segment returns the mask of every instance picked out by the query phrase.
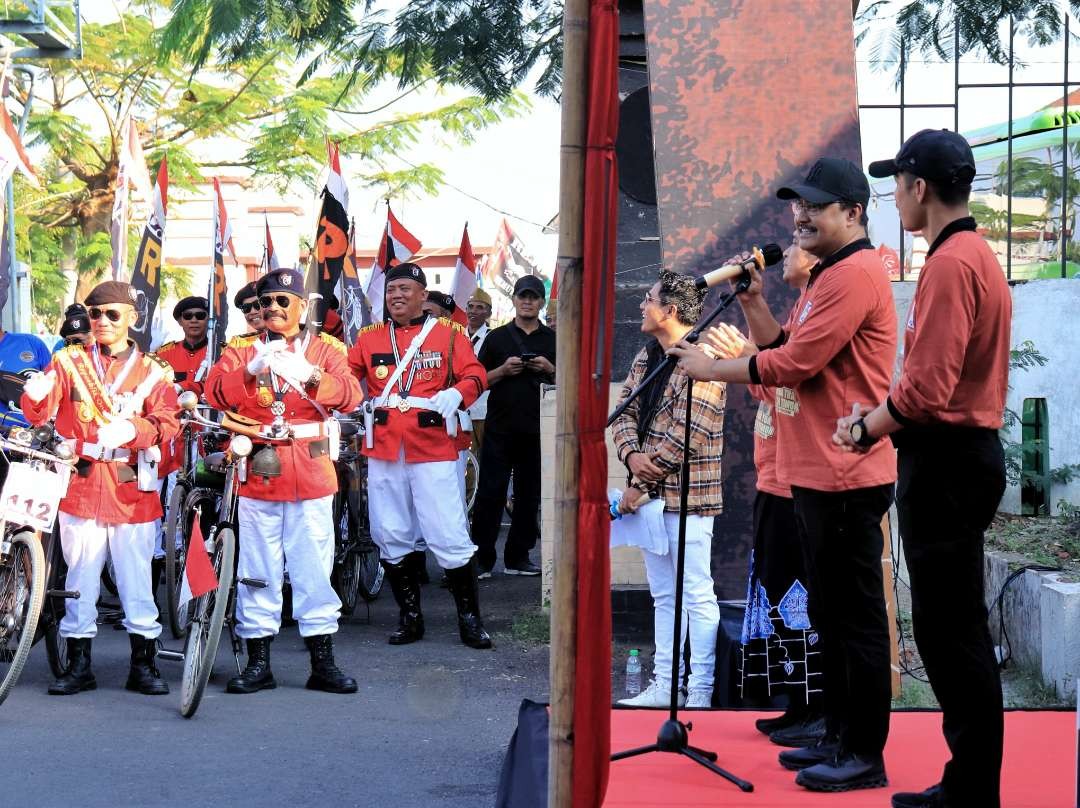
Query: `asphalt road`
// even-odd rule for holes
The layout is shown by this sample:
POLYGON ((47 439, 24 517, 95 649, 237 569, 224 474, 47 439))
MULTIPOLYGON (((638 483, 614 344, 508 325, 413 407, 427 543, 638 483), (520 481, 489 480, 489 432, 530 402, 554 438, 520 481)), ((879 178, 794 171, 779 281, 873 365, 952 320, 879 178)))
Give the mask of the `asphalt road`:
MULTIPOLYGON (((388 586, 372 606, 370 624, 361 605, 356 615, 342 622, 335 644, 339 665, 361 682, 359 694, 344 696, 306 691, 308 656, 294 626, 285 628, 270 648, 278 689, 251 695, 226 695, 223 684, 235 669, 224 636, 214 675, 195 717, 187 721, 178 714, 180 662, 158 661, 172 692, 166 697, 149 697, 124 691, 129 648, 125 632, 102 625, 92 651, 98 690, 65 698, 45 694, 51 678, 43 646, 36 646, 17 686, 0 709, 4 747, 1 806, 80 806, 370 806, 472 808, 493 805, 498 774, 522 697, 547 700, 548 647, 526 647, 509 637, 513 615, 539 603, 539 580, 500 575, 481 583, 481 606, 497 647, 492 651, 474 651, 459 643, 451 595, 438 586, 436 566, 431 562, 433 583, 422 588, 428 633, 421 643, 392 648, 385 641, 397 618, 388 586)), ((166 646, 179 647, 165 629, 166 646)))

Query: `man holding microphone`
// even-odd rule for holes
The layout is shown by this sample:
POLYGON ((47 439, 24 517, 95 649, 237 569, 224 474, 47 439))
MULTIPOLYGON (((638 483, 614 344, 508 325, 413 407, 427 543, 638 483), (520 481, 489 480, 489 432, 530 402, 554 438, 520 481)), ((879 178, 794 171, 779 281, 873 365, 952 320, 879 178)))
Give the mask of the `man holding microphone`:
POLYGON ((760 276, 749 268, 753 283, 739 298, 754 341, 762 350, 749 358, 713 359, 696 347, 682 341, 670 350, 693 378, 757 384, 791 390, 775 405, 774 418, 785 419, 777 452, 778 482, 791 487, 809 584, 809 617, 823 642, 825 738, 815 746, 781 753, 780 764, 799 772, 795 782, 811 790, 838 791, 887 786, 882 754, 888 733, 891 698, 889 633, 883 593, 881 520, 892 501, 897 466, 891 446, 881 442, 862 455, 835 452, 832 437, 836 408, 842 401, 846 411, 863 399, 879 400, 888 392, 896 346, 896 319, 888 277, 864 230, 870 188, 860 168, 846 159, 822 158, 815 163, 803 183, 778 189, 778 198, 791 200, 799 246, 818 259, 789 329, 779 326, 762 297, 760 276))
POLYGON ((995 255, 978 234, 967 204, 976 170, 972 151, 963 136, 949 131, 923 130, 906 140, 895 159, 871 163, 872 177, 896 176, 896 205, 905 231, 920 232, 930 245, 906 323, 902 375, 885 401, 868 413, 856 402, 849 415, 839 419, 833 442, 858 457, 874 450, 889 433, 898 451, 897 516, 911 583, 913 630, 932 687, 942 707, 944 734, 952 754, 939 783, 920 793, 900 793, 893 796, 893 808, 999 807, 1003 735, 1002 693, 993 643, 988 629, 983 584, 983 533, 993 517, 1005 487, 1004 457, 997 431, 1002 425, 1007 388, 1012 304, 1008 286, 995 255))

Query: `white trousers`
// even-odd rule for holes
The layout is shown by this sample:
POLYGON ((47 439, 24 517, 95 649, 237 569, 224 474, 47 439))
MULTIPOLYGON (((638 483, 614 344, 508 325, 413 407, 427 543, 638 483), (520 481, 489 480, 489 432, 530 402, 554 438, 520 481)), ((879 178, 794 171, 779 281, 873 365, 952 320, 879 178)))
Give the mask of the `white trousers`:
MULTIPOLYGON (((158 480, 158 492, 163 502, 163 515, 161 519, 156 520, 158 532, 158 540, 155 551, 155 558, 164 558, 165 554, 166 538, 164 534, 166 520, 168 516, 167 512, 167 504, 175 485, 178 473, 174 471, 165 477, 158 480)), ((179 548, 182 544, 182 539, 178 530, 177 535, 173 537, 175 547, 179 548)))
POLYGON ((477 549, 470 537, 458 480, 460 468, 459 460, 405 463, 403 453, 396 462, 368 458, 369 519, 373 539, 379 548, 383 559, 391 563, 397 563, 416 547, 417 528, 442 569, 453 569, 466 565, 477 549))
MULTIPOLYGON (((684 647, 688 631, 691 645, 689 690, 708 690, 711 694, 714 683, 715 653, 719 619, 719 609, 713 586, 710 563, 713 517, 688 515, 686 529, 686 559, 684 573, 682 632, 680 647, 684 647)), ((653 673, 655 678, 665 685, 670 682, 672 667, 672 650, 674 631, 674 602, 679 522, 678 513, 664 512, 663 519, 668 539, 669 553, 662 556, 643 549, 643 554, 650 591, 654 601, 654 639, 656 647, 653 673)), ((685 664, 680 664, 680 682, 685 671, 685 664)))
POLYGON ((281 622, 283 577, 287 560, 292 594, 292 611, 302 637, 330 634, 337 632, 341 603, 330 583, 334 551, 332 494, 321 498, 291 502, 267 501, 241 496, 238 504, 239 548, 237 576, 265 581, 268 586, 260 588, 237 584, 237 634, 245 640, 277 635, 281 622))
POLYGON ((97 633, 97 605, 102 571, 110 555, 112 559, 115 581, 125 617, 122 623, 128 632, 150 638, 157 638, 162 631, 151 585, 151 563, 157 542, 156 521, 127 525, 110 525, 60 512, 59 525, 62 550, 68 568, 65 587, 80 592, 80 598, 67 600, 65 614, 60 626, 61 636, 77 638, 94 638, 97 633))
MULTIPOLYGON (((461 498, 463 503, 465 502, 465 471, 467 467, 467 460, 468 452, 464 450, 459 453, 459 457, 457 463, 459 467, 458 472, 458 479, 461 498)), ((415 551, 426 552, 428 545, 424 538, 419 524, 415 524, 414 531, 417 537, 414 547, 415 551)))

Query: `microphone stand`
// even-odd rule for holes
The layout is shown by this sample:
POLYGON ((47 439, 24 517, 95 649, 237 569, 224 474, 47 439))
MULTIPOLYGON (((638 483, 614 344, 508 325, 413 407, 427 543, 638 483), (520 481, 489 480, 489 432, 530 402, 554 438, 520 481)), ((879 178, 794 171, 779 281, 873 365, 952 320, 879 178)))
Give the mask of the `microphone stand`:
MULTIPOLYGON (((684 723, 678 719, 678 701, 681 663, 684 655, 684 644, 681 639, 685 565, 686 531, 690 466, 691 422, 693 398, 693 379, 688 377, 680 478, 679 526, 677 548, 674 624, 669 710, 669 715, 659 729, 656 743, 615 753, 610 758, 614 761, 656 752, 663 752, 683 755, 736 785, 744 792, 753 792, 753 784, 716 765, 718 754, 689 745, 689 733, 692 729, 692 723, 684 723)), ((725 295, 714 310, 685 338, 689 342, 696 342, 703 330, 749 286, 749 278, 744 275, 733 291, 725 295)), ((678 361, 669 355, 629 395, 612 414, 608 421, 608 427, 625 411, 627 407, 664 368, 678 361)))

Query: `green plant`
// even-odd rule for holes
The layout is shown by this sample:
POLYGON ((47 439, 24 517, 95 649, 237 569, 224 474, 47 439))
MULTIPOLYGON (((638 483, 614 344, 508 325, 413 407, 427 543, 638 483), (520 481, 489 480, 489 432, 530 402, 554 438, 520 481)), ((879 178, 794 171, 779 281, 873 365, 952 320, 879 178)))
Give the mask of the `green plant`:
MULTIPOLYGON (((998 434, 1004 450, 1007 481, 1011 484, 1020 484, 1025 478, 1022 463, 1023 451, 1034 451, 1038 447, 1032 442, 1012 441, 1008 434, 1022 420, 1019 414, 1007 406, 1003 413, 1003 424, 998 434)), ((1035 367, 1045 366, 1050 360, 1039 351, 1031 340, 1026 340, 1017 347, 1011 350, 1009 362, 1010 372, 1019 370, 1025 371, 1035 367)))

